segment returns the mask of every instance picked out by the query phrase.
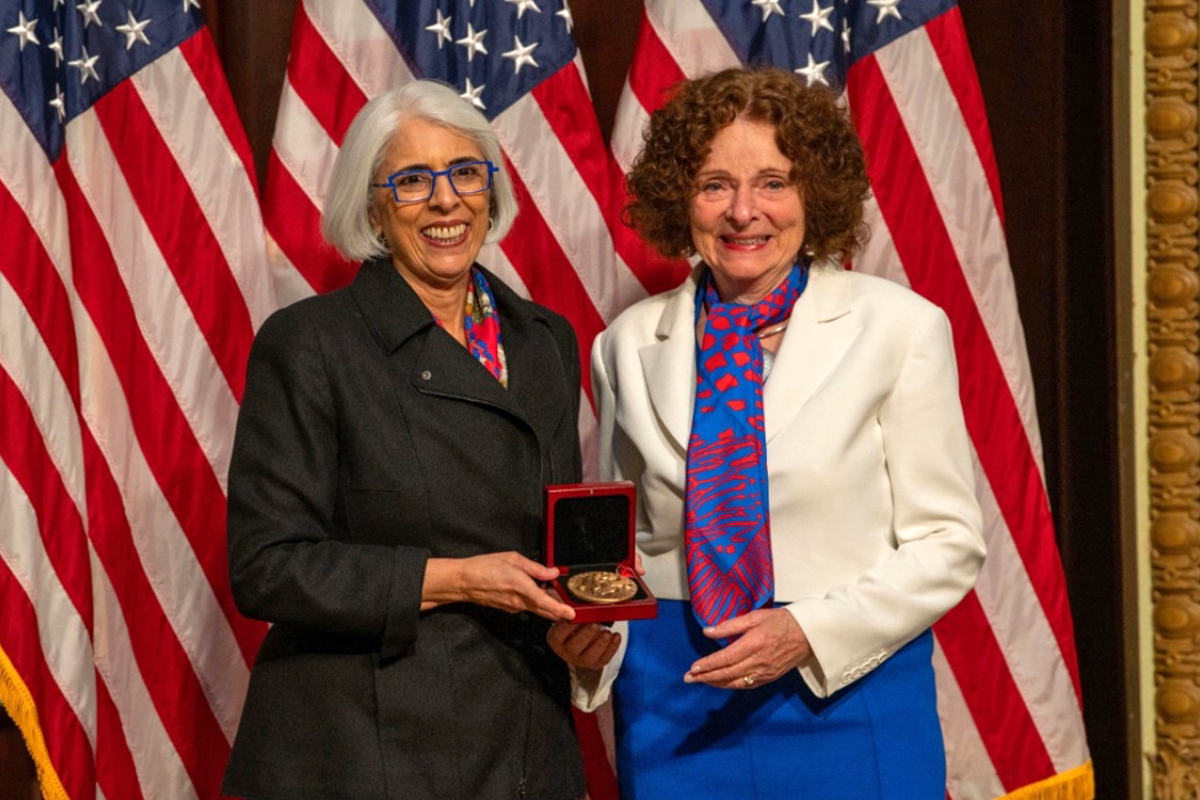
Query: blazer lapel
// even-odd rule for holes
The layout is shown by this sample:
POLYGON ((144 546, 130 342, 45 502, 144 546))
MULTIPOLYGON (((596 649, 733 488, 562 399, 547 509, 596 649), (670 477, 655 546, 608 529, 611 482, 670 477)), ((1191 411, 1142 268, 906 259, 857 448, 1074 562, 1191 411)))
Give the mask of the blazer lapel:
POLYGON ((851 313, 850 282, 843 268, 831 267, 814 267, 810 273, 808 286, 795 305, 788 327, 769 378, 764 388, 765 434, 768 442, 790 423, 807 401, 827 378, 858 333, 860 326, 851 313))
POLYGON ((690 432, 696 381, 695 356, 696 339, 694 302, 698 272, 694 270, 688 278, 667 302, 655 332, 656 342, 640 348, 639 352, 645 383, 658 418, 681 450, 686 451, 690 432))
POLYGON ((464 347, 440 329, 430 331, 411 376, 412 385, 419 391, 450 398, 496 406, 521 419, 526 418, 511 392, 501 385, 464 347))
MULTIPOLYGON (((526 419, 522 405, 512 393, 499 384, 473 356, 450 336, 437 328, 430 312, 389 261, 378 259, 363 263, 351 289, 370 329, 383 350, 390 356, 407 340, 419 334, 423 334, 423 342, 410 373, 399 377, 408 379, 418 391, 497 406, 520 419, 526 419)), ((526 348, 522 341, 531 325, 539 324, 517 309, 515 315, 521 318, 511 325, 509 320, 502 320, 502 337, 507 344, 511 339, 511 353, 523 353, 526 348)), ((499 298, 504 289, 497 289, 498 280, 488 272, 487 276, 495 294, 503 316, 506 304, 499 298)), ((510 384, 514 367, 510 360, 510 384)))
MULTIPOLYGON (((436 387, 430 386, 428 390, 496 406, 529 424, 540 437, 549 435, 563 414, 561 393, 554 391, 565 372, 549 326, 537 309, 514 293, 494 274, 476 265, 485 275, 493 293, 501 320, 501 338, 506 356, 508 372, 508 388, 503 387, 472 354, 447 335, 430 336, 430 343, 422 354, 421 361, 428 359, 430 363, 452 363, 451 358, 467 359, 461 368, 449 373, 436 387)), ((419 363, 415 380, 420 383, 424 365, 419 363)))

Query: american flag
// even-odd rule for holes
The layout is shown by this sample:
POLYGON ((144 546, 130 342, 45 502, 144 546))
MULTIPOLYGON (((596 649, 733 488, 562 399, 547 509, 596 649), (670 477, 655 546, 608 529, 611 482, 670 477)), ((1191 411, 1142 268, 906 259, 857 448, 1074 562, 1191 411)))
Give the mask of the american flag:
MULTIPOLYGON (((260 222, 248 151, 195 0, 0 0, 0 229, 12 251, 0 266, 0 700, 25 734, 48 798, 215 798, 262 627, 238 617, 229 599, 224 558, 224 481, 245 356, 255 328, 275 306, 346 283, 354 270, 319 239, 318 217, 329 171, 349 121, 368 98, 417 77, 440 77, 483 110, 500 137, 523 210, 511 236, 479 257, 514 287, 570 316, 585 357, 594 334, 630 302, 678 283, 685 266, 654 258, 619 221, 623 175, 638 147, 646 113, 675 79, 738 63, 777 63, 845 89, 876 172, 872 243, 855 265, 908 283, 946 308, 955 324, 967 417, 975 442, 991 554, 977 591, 938 626, 939 689, 955 798, 994 797, 1045 781, 1090 782, 1070 621, 1040 469, 1040 449, 1027 364, 1007 263, 998 186, 982 105, 956 8, 910 0, 650 1, 610 153, 601 139, 571 35, 574 22, 565 0, 303 0, 297 15, 260 222)), ((613 796, 591 719, 582 723, 593 799, 613 796)), ((595 422, 586 403, 581 429, 588 443, 595 422)))
POLYGON ((237 614, 228 589, 224 536, 225 478, 248 350, 256 327, 276 304, 265 262, 266 248, 248 146, 196 0, 0 0, 0 237, 7 249, 0 268, 0 699, 25 736, 47 798, 216 798, 254 655, 266 628, 237 614))
POLYGON ((935 626, 938 700, 948 754, 948 796, 960 800, 1002 797, 1023 789, 1022 798, 1092 796, 1092 769, 1085 736, 1073 629, 1042 471, 1041 445, 1028 362, 1007 255, 999 181, 979 85, 959 10, 952 0, 646 0, 637 48, 618 111, 612 149, 622 169, 627 171, 640 145, 640 131, 669 86, 680 79, 731 66, 769 64, 792 70, 810 85, 824 84, 844 93, 864 146, 874 195, 866 210, 873 235, 852 266, 905 284, 943 308, 952 320, 967 427, 973 440, 977 482, 989 554, 974 591, 935 626))
MULTIPOLYGON (((592 340, 622 308, 651 292, 670 288, 685 275, 686 265, 655 258, 619 219, 623 198, 623 179, 602 139, 573 37, 574 20, 566 0, 303 0, 297 8, 285 81, 268 168, 264 207, 281 301, 347 284, 357 266, 343 261, 319 236, 320 207, 336 152, 353 117, 368 99, 417 78, 438 79, 455 87, 486 116, 498 136, 521 209, 510 234, 498 245, 486 246, 478 259, 517 291, 568 316, 578 334, 582 363, 587 364, 592 340)), ((612 775, 596 718, 578 714, 592 800, 613 796, 612 775)), ((595 464, 595 417, 585 395, 580 422, 586 464, 595 464)), ((585 371, 583 393, 590 396, 590 380, 585 371)))

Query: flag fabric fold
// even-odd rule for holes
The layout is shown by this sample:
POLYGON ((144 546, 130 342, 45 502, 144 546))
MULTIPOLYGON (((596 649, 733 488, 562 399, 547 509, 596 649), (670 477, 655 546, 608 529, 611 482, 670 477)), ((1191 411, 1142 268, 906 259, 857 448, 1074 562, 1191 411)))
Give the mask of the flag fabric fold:
MULTIPOLYGON (((249 149, 196 0, 0 0, 0 233, 11 249, 0 265, 0 683, 0 701, 22 730, 47 798, 216 798, 263 626, 238 616, 229 593, 224 545, 225 480, 246 355, 258 325, 277 306, 346 284, 356 270, 319 238, 324 188, 347 126, 367 99, 419 77, 445 80, 486 115, 500 139, 522 210, 511 234, 479 259, 520 292, 567 315, 577 330, 585 363, 593 337, 630 302, 679 283, 687 265, 655 257, 621 221, 624 175, 639 147, 645 119, 675 81, 726 66, 773 63, 843 91, 867 151, 873 186, 870 244, 852 266, 903 282, 945 308, 952 321, 990 554, 975 592, 935 627, 939 701, 950 769, 949 798, 1090 797, 1091 769, 1084 735, 1072 629, 1041 470, 1041 445, 1004 236, 999 184, 980 94, 957 7, 946 0, 647 0, 610 147, 600 137, 566 0, 300 0, 260 206, 249 149)), ((617 797, 608 755, 595 717, 580 715, 591 800, 617 797)), ((584 401, 580 424, 586 463, 595 463, 592 405, 584 401)))
POLYGON ((640 132, 675 81, 726 67, 771 65, 791 70, 809 85, 821 84, 843 94, 863 143, 873 192, 866 211, 872 238, 850 267, 888 277, 911 288, 945 309, 953 326, 964 411, 970 433, 989 554, 974 591, 935 626, 939 710, 947 743, 949 797, 959 800, 1002 797, 1018 793, 1021 798, 1091 798, 1093 777, 1085 735, 1072 623, 1042 472, 1041 447, 1028 362, 1007 255, 999 181, 978 81, 957 5, 947 0, 646 0, 638 43, 618 109, 612 150, 626 172, 640 147, 640 132))
POLYGON ((247 353, 256 328, 276 304, 249 150, 212 42, 195 0, 154 0, 66 3, 61 0, 0 0, 0 230, 11 251, 0 266, 0 566, 0 702, 22 731, 47 798, 216 798, 250 669, 265 627, 238 615, 229 592, 224 539, 225 477, 247 353))

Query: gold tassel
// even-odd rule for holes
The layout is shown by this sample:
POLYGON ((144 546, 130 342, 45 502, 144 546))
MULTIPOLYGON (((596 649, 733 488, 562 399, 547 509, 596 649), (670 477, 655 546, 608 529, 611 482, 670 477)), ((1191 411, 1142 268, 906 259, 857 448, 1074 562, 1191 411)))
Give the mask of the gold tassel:
POLYGON ((50 760, 43 734, 39 725, 36 706, 28 689, 4 651, 0 647, 0 702, 21 732, 27 748, 34 762, 38 780, 44 800, 70 800, 50 760))
POLYGON ((1094 800, 1095 794, 1093 764, 1089 761, 1078 767, 1005 795, 997 800, 1094 800))

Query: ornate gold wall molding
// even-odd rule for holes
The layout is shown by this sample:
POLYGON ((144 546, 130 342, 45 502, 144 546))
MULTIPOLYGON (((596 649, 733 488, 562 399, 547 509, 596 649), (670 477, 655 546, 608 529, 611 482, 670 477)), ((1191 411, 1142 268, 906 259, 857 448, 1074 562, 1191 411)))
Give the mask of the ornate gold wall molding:
POLYGON ((1194 800, 1200 796, 1200 356, 1200 190, 1200 109, 1198 105, 1198 39, 1200 8, 1191 0, 1146 2, 1146 190, 1148 278, 1147 290, 1149 419, 1149 466, 1156 737, 1157 751, 1152 764, 1155 800, 1194 800))

